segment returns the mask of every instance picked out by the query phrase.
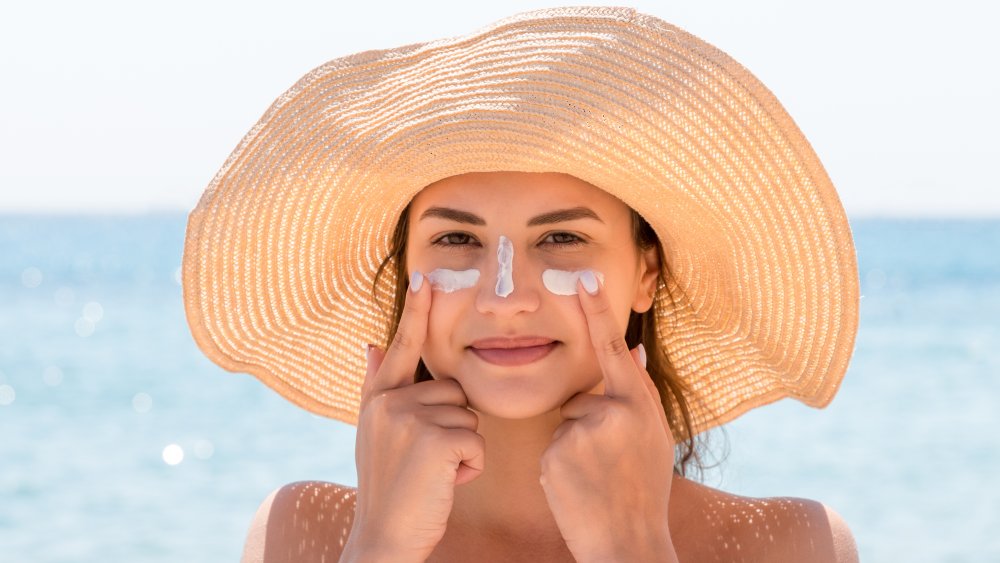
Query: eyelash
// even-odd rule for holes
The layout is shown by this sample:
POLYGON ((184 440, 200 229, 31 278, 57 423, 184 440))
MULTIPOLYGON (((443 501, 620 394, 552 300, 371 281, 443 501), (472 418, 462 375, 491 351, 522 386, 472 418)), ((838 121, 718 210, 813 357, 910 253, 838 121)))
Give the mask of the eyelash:
MULTIPOLYGON (((572 237, 573 240, 565 242, 543 242, 543 244, 554 244, 563 247, 574 247, 586 243, 581 237, 570 233, 562 232, 549 233, 546 238, 550 236, 554 237, 559 236, 565 236, 572 237)), ((469 239, 474 238, 467 233, 453 232, 445 234, 433 241, 433 245, 443 247, 447 249, 457 249, 452 247, 459 247, 468 246, 464 243, 457 244, 442 242, 447 238, 455 236, 467 237, 469 239)))

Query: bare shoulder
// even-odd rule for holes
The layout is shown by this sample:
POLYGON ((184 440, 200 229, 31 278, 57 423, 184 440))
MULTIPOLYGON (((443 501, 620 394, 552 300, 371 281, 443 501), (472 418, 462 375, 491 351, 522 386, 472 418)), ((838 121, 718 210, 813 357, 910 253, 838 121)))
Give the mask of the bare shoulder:
MULTIPOLYGON (((839 563, 858 563, 857 547, 849 527, 843 518, 831 508, 815 500, 790 497, 756 498, 736 495, 685 479, 681 481, 680 490, 684 490, 685 508, 676 515, 685 519, 688 525, 678 525, 679 538, 675 539, 681 561, 745 561, 839 563)), ((677 518, 671 510, 672 533, 677 518)))
POLYGON ((318 481, 301 481, 285 485, 271 492, 259 507, 250 526, 244 548, 242 563, 270 563, 300 561, 337 561, 348 538, 353 522, 356 488, 335 483, 318 481))

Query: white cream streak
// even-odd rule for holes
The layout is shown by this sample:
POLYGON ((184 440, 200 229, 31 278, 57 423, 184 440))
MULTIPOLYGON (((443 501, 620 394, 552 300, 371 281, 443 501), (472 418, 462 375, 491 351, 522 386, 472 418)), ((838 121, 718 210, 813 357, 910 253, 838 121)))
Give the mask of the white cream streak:
POLYGON ((513 250, 513 246, 510 240, 503 235, 500 235, 497 253, 499 266, 495 291, 498 296, 506 298, 513 290, 512 266, 513 250))
POLYGON ((448 293, 458 290, 473 287, 477 282, 481 272, 477 269, 471 269, 458 271, 440 268, 427 273, 426 277, 434 289, 448 293))
MULTIPOLYGON (((548 269, 543 272, 542 277, 543 283, 550 292, 557 295, 574 295, 578 293, 576 289, 578 280, 581 274, 588 270, 566 271, 552 269, 548 269)), ((592 270, 602 286, 604 282, 604 274, 595 270, 592 270)))

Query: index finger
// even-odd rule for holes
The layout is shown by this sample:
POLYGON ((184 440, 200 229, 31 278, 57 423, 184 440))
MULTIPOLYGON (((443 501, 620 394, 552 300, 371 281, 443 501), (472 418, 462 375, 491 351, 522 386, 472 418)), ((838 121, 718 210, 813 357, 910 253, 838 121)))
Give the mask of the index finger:
POLYGON ((431 288, 419 271, 415 271, 411 276, 399 324, 393 339, 385 353, 384 358, 373 382, 372 392, 397 388, 412 383, 412 379, 419 361, 427 330, 427 321, 432 298, 431 288))
POLYGON ((588 270, 581 275, 578 281, 578 292, 587 322, 591 340, 603 373, 605 384, 605 396, 634 396, 647 393, 645 386, 638 376, 638 369, 631 355, 622 330, 620 330, 609 301, 602 285, 592 271, 588 270))

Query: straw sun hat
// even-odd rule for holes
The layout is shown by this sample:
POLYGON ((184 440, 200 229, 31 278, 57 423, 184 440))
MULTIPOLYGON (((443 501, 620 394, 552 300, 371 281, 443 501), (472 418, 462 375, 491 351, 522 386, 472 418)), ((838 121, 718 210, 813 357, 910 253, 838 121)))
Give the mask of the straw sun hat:
POLYGON ((277 99, 241 141, 208 186, 188 221, 182 269, 185 310, 196 343, 211 360, 230 371, 252 374, 296 404, 315 413, 356 425, 367 342, 384 344, 393 298, 394 271, 387 269, 372 299, 372 282, 401 211, 421 188, 441 178, 472 171, 562 171, 606 190, 639 212, 657 232, 674 275, 670 284, 680 298, 675 308, 662 286, 657 296, 662 347, 704 403, 692 405, 696 433, 728 421, 751 409, 788 396, 815 407, 826 406, 837 391, 852 354, 858 325, 859 285, 853 240, 842 204, 816 153, 773 94, 744 67, 710 44, 662 20, 626 8, 570 7, 520 13, 464 36, 351 55, 330 61, 307 74, 277 99))

